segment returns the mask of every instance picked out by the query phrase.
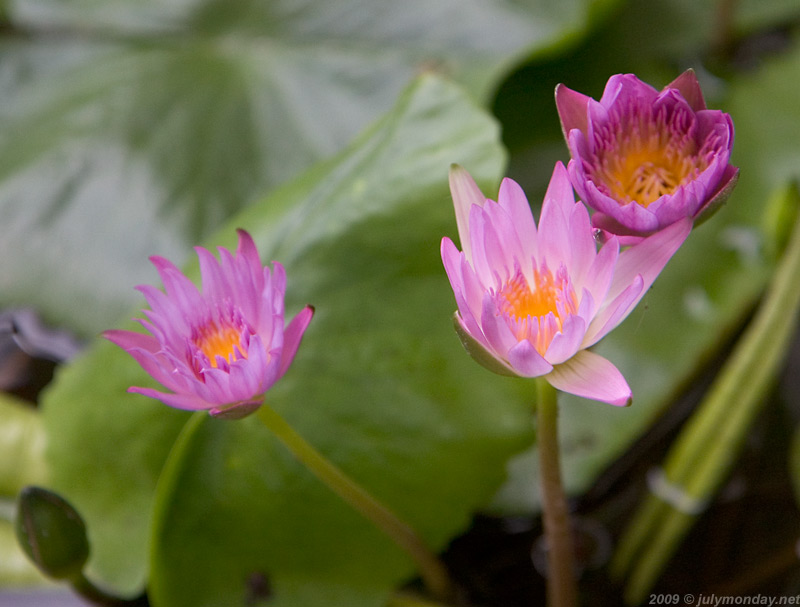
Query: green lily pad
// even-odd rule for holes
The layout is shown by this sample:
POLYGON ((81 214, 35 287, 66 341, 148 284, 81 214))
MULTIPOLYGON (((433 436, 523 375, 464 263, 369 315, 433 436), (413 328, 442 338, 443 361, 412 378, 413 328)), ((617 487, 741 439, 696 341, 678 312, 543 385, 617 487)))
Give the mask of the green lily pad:
POLYGON ((191 245, 208 237, 226 218, 283 182, 341 149, 368 124, 390 109, 400 91, 420 72, 444 73, 463 83, 476 99, 485 99, 511 65, 525 55, 566 44, 580 34, 610 0, 527 4, 457 0, 396 2, 389 0, 360 0, 259 2, 114 0, 109 2, 39 0, 12 4, 11 28, 25 33, 1 38, 0 102, 0 256, 17 260, 0 271, 0 305, 33 305, 50 320, 91 336, 112 322, 136 301, 128 285, 152 281, 155 276, 145 259, 154 252, 179 261, 191 245))

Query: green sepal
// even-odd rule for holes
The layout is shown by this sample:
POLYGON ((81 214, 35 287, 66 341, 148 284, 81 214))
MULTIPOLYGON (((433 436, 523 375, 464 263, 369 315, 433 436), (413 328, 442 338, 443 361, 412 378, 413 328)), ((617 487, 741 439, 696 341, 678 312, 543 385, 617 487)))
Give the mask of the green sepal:
POLYGON ((485 368, 497 374, 516 377, 519 376, 513 370, 487 350, 481 343, 474 338, 464 329, 459 320, 459 315, 457 311, 453 313, 453 322, 455 329, 464 348, 473 359, 485 368))

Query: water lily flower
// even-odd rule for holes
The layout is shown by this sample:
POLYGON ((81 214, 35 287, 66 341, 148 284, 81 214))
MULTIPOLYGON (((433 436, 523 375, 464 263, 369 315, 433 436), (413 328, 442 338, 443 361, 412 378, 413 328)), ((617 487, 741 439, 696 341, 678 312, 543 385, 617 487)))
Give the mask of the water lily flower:
POLYGON ((164 392, 144 387, 130 387, 129 391, 157 399, 172 407, 189 410, 208 410, 212 416, 236 419, 252 413, 263 403, 265 392, 285 374, 294 358, 304 333, 313 315, 313 307, 307 306, 284 328, 285 271, 280 263, 273 262, 273 269, 262 266, 255 244, 247 231, 238 230, 238 247, 234 257, 226 248, 219 247, 219 261, 206 249, 197 246, 202 282, 202 292, 168 260, 155 256, 151 258, 165 287, 166 293, 148 284, 136 287, 144 296, 150 309, 143 311, 147 319, 136 319, 151 335, 123 330, 104 331, 104 336, 127 351, 151 376, 171 392, 164 392))
POLYGON ((564 135, 572 157, 568 167, 572 183, 580 198, 594 210, 593 224, 607 233, 621 235, 623 244, 630 244, 685 217, 693 219, 708 215, 726 200, 738 179, 738 168, 729 163, 734 137, 734 128, 730 115, 718 110, 708 110, 695 73, 689 69, 659 92, 632 74, 615 75, 608 80, 602 98, 598 101, 559 84, 556 89, 556 103, 564 135))
POLYGON ((621 373, 608 359, 588 350, 629 314, 691 231, 691 220, 683 219, 621 252, 619 239, 612 235, 598 251, 587 208, 576 201, 565 166, 557 163, 544 199, 538 230, 526 197, 518 184, 507 178, 501 184, 497 202, 485 198, 466 170, 457 166, 451 167, 450 180, 462 253, 447 236, 441 241, 441 256, 457 302, 456 328, 469 354, 494 372, 525 377, 543 376, 555 389, 616 405, 629 405, 632 392, 621 373))

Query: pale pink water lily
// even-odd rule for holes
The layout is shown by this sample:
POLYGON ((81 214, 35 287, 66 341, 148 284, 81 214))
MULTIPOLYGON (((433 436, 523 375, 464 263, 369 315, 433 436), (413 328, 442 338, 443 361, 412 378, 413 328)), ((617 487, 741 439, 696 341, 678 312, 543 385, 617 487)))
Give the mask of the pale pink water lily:
POLYGON ((568 167, 571 180, 580 198, 594 210, 593 224, 605 232, 620 235, 624 244, 630 244, 685 217, 695 220, 708 215, 727 199, 738 178, 738 169, 729 163, 734 139, 734 126, 729 114, 707 108, 699 83, 693 71, 689 69, 659 92, 632 74, 621 74, 610 77, 599 102, 561 84, 556 89, 556 103, 564 135, 572 157, 568 167))
POLYGON ((104 336, 127 351, 152 377, 171 392, 164 392, 144 387, 130 387, 129 391, 157 399, 172 407, 188 410, 208 410, 212 416, 234 419, 253 413, 263 402, 265 393, 289 368, 313 314, 313 308, 307 306, 284 328, 285 271, 280 263, 273 262, 273 269, 262 266, 255 244, 247 231, 238 230, 239 241, 235 257, 225 248, 219 247, 220 260, 203 247, 197 247, 202 281, 202 292, 172 263, 161 257, 151 257, 165 287, 166 293, 148 284, 137 287, 151 308, 143 311, 147 319, 136 319, 151 335, 123 330, 104 331, 104 336))
POLYGON ((618 237, 611 236, 598 251, 587 208, 577 202, 564 165, 556 164, 542 207, 538 230, 523 190, 511 179, 502 181, 497 202, 486 199, 465 169, 454 165, 449 177, 463 253, 446 236, 441 243, 441 256, 457 302, 456 328, 467 350, 475 359, 496 372, 525 377, 543 376, 555 388, 583 397, 623 406, 631 402, 631 389, 619 370, 607 359, 588 349, 619 324, 631 312, 691 230, 691 221, 683 219, 621 252, 618 237))

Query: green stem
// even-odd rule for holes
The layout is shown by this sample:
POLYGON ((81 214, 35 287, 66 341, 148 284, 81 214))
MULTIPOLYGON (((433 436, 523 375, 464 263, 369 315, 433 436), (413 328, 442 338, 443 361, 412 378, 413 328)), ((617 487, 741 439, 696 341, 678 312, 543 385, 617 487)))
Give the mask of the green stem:
POLYGON ((147 607, 149 604, 146 594, 130 599, 123 598, 107 593, 89 581, 82 573, 74 579, 69 581, 74 591, 92 603, 107 607, 147 607))
POLYGON ((453 594, 452 584, 445 568, 439 559, 423 542, 410 526, 403 522, 388 508, 369 493, 308 443, 273 409, 266 404, 258 409, 258 415, 264 424, 289 450, 302 463, 320 480, 346 502, 368 519, 387 535, 413 559, 424 582, 431 593, 439 600, 448 600, 453 594))
POLYGON ((557 424, 558 411, 556 390, 543 378, 537 380, 538 401, 537 406, 537 444, 539 456, 540 476, 543 514, 547 551, 547 601, 549 607, 571 607, 577 604, 577 592, 573 557, 572 532, 566 499, 561 480, 557 424))

